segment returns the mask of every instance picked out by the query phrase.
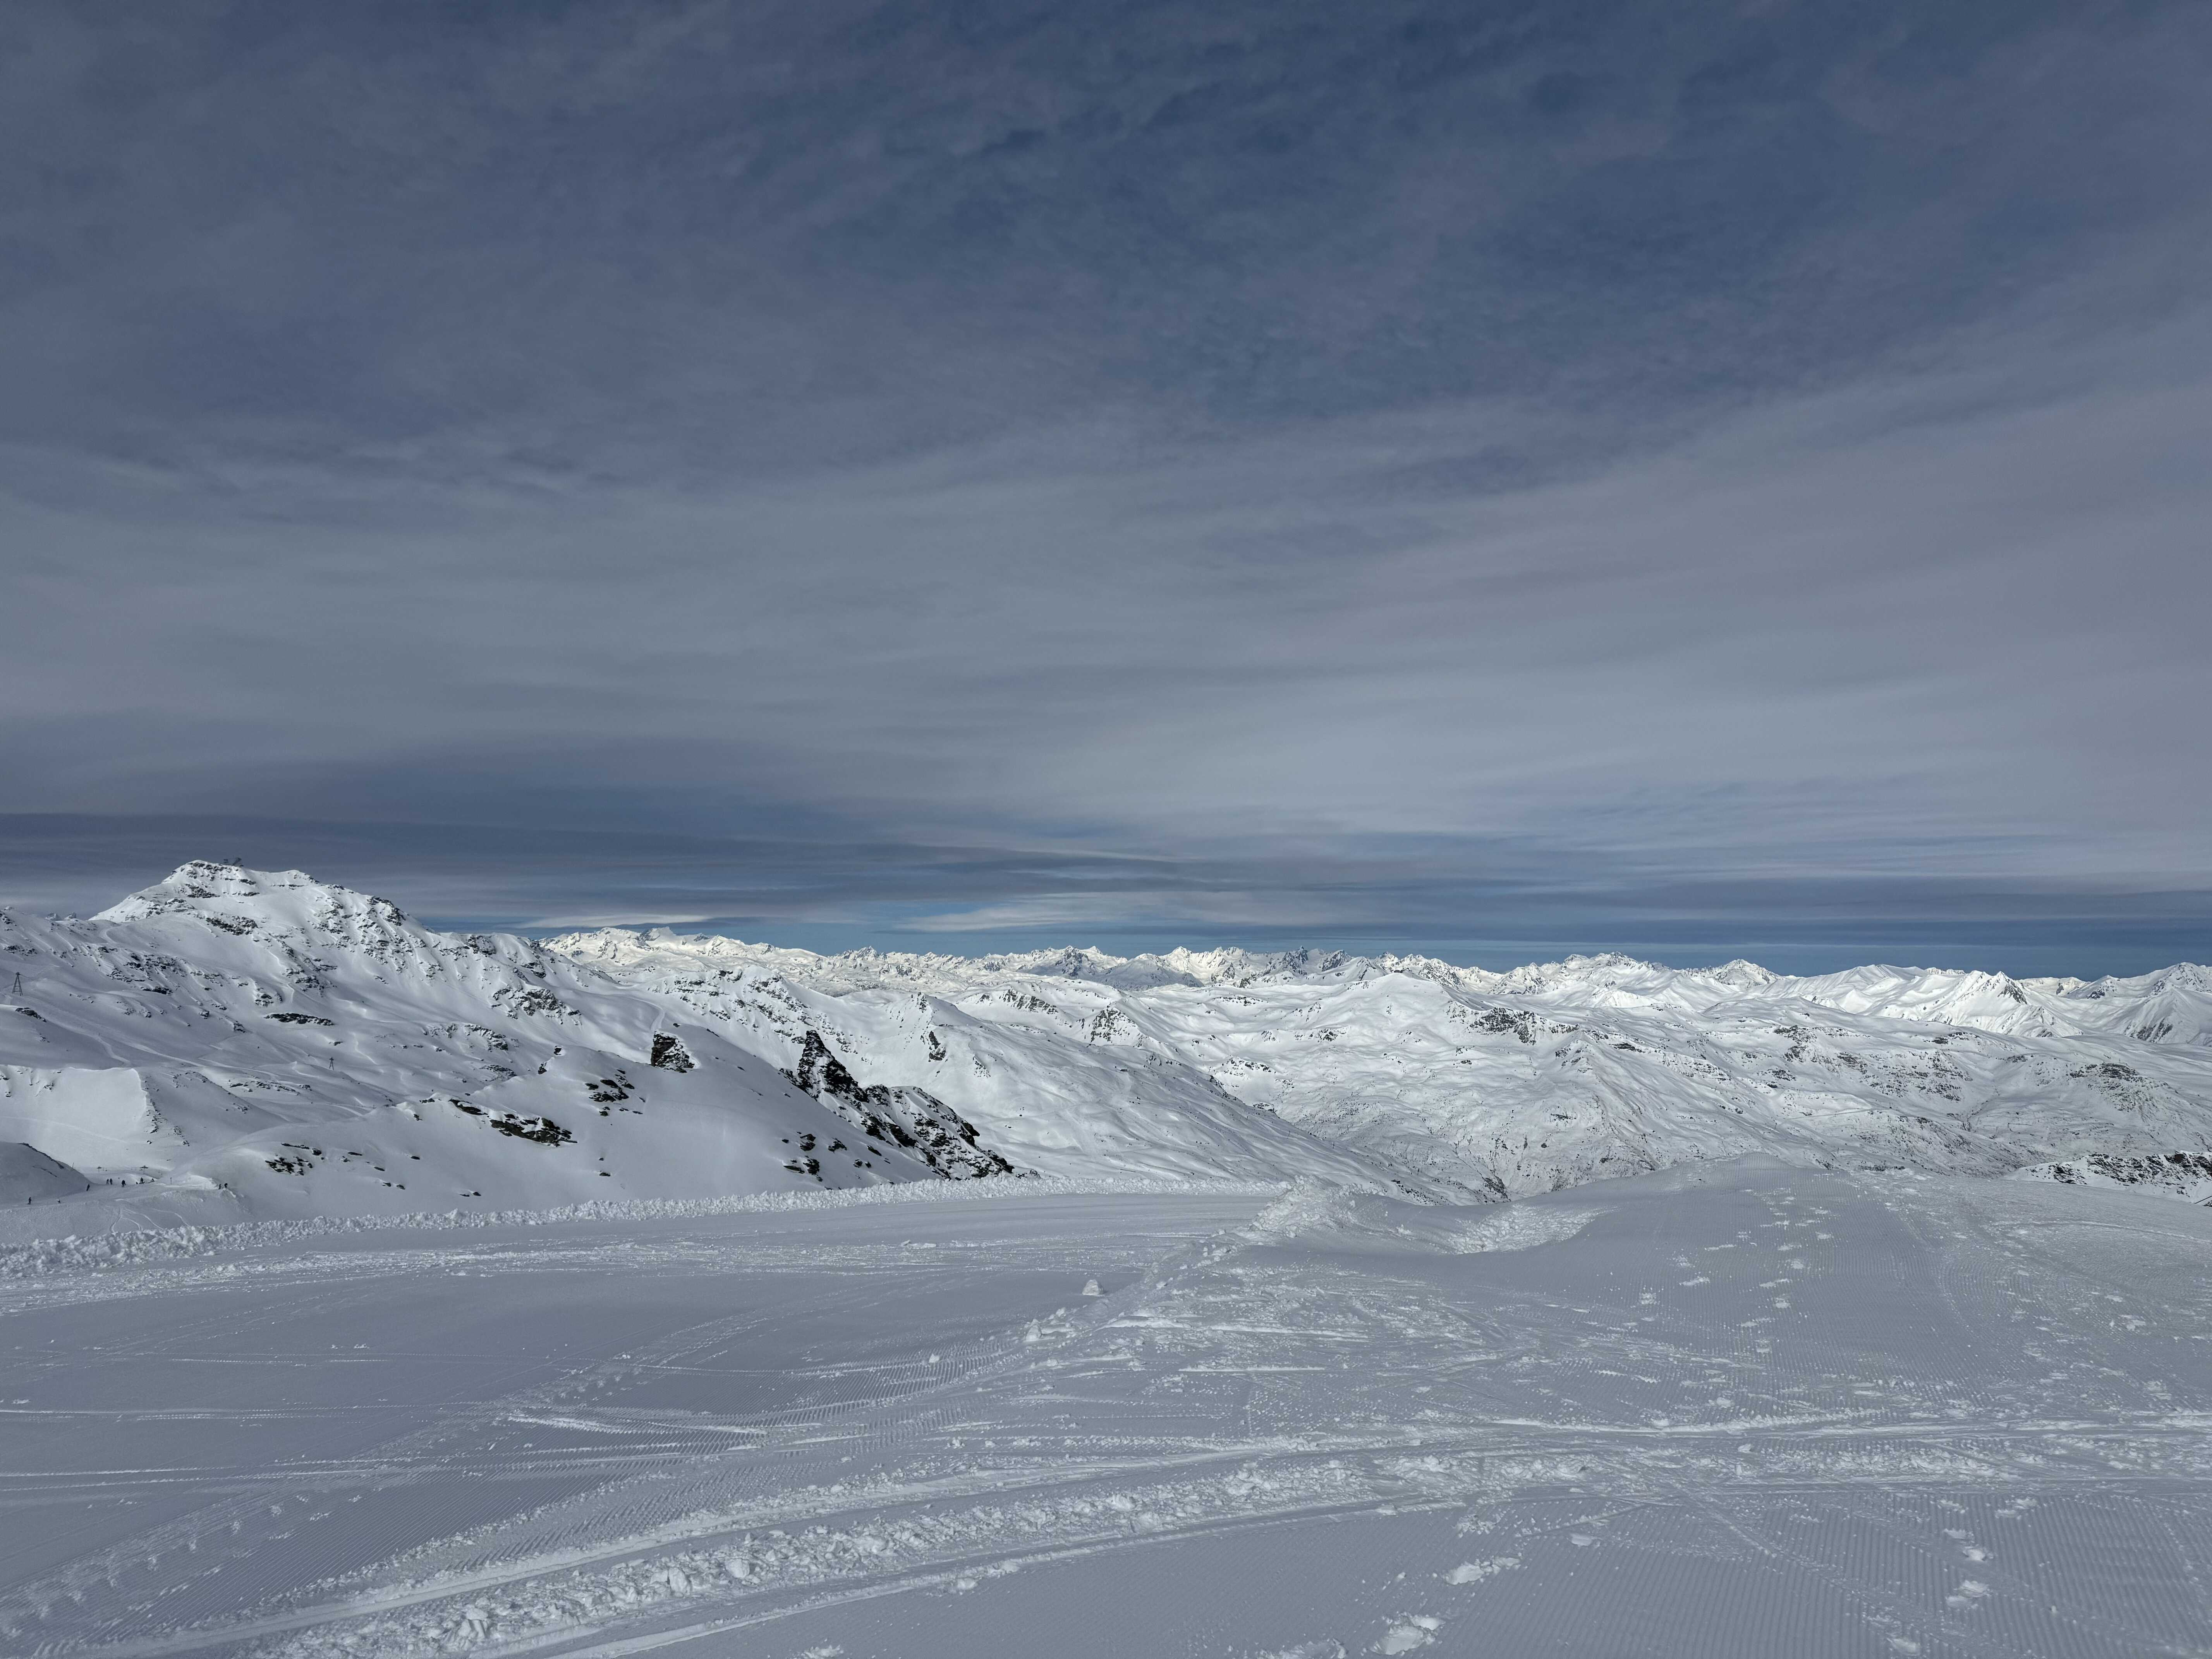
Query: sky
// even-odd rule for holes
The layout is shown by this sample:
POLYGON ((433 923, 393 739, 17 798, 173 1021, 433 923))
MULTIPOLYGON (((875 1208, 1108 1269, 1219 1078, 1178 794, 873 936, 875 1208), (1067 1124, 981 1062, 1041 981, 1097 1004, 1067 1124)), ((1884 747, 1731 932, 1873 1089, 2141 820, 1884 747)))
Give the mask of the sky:
POLYGON ((195 856, 307 869, 454 927, 666 925, 832 950, 1329 945, 1502 965, 1583 950, 1814 971, 1873 960, 2095 975, 2212 957, 2212 10, 2197 4, 1183 0, 499 3, 15 0, 0 23, 0 905, 89 912, 195 856))

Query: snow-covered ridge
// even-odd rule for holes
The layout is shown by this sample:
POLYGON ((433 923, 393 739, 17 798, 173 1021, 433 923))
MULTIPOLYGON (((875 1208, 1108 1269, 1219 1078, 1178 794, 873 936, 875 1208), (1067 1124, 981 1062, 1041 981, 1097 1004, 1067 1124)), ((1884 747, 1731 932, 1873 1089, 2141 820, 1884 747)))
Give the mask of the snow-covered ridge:
POLYGON ((1855 1013, 1996 1031, 2058 1035, 2123 1033, 2147 1042, 2212 1045, 2212 969, 2188 963, 2135 977, 2015 979, 1998 972, 1869 965, 1820 976, 1784 976, 1744 959, 1707 969, 1675 969, 1617 954, 1576 957, 1499 972, 1417 956, 1360 957, 1334 950, 1257 953, 1233 947, 1117 957, 1091 946, 972 957, 859 950, 832 956, 660 927, 637 931, 611 928, 550 937, 543 945, 574 959, 616 969, 675 955, 720 967, 765 969, 842 990, 912 988, 949 994, 1011 976, 1074 980, 1135 992, 1174 986, 1244 988, 1288 983, 1363 984, 1389 975, 1425 979, 1466 992, 1591 1006, 1668 1007, 1692 1013, 1738 1000, 1802 1003, 1855 1013))
POLYGON ((832 957, 710 936, 609 929, 546 939, 545 948, 775 1043, 789 1000, 803 999, 857 1069, 915 1078, 979 1123, 999 1123, 1023 1095, 1093 1086, 1099 1050, 1121 1057, 1121 1090, 1154 1096, 1194 1073, 1352 1153, 1412 1191, 1465 1196, 1528 1192, 1686 1162, 1758 1153, 1801 1164, 2001 1172, 2095 1152, 2124 1157, 2205 1150, 2212 1131, 2212 972, 2191 963, 2130 979, 2014 979, 1998 973, 1872 966, 1820 976, 1784 976, 1747 962, 1685 970, 1608 954, 1495 972, 1417 957, 1185 950, 1128 957, 1080 948, 975 957, 859 951, 832 957))
POLYGON ((1419 957, 1188 950, 1127 958, 1079 949, 975 958, 864 951, 834 957, 672 933, 605 930, 545 940, 429 930, 386 901, 289 872, 197 861, 90 919, 0 916, 0 1165, 8 1185, 0 1232, 324 1215, 518 1210, 959 1179, 1310 1182, 1431 1199, 1494 1199, 1664 1167, 1755 1155, 1802 1167, 2099 1170, 2212 1152, 2212 974, 2187 963, 2136 979, 2014 981, 1998 975, 1886 968, 1791 979, 1746 963, 1682 970, 1607 955, 1493 973, 1419 957), (109 1217, 76 1227, 37 1221, 63 1209, 109 1217))
POLYGON ((842 1116, 802 1093, 764 1059, 573 962, 515 936, 443 934, 415 923, 388 902, 287 872, 197 862, 88 920, 0 917, 0 1143, 23 1142, 90 1179, 99 1197, 137 1206, 167 1201, 190 1219, 533 1206, 861 1184, 931 1176, 927 1164, 900 1147, 868 1145, 842 1116), (806 1168, 835 1141, 851 1154, 833 1174, 806 1168))

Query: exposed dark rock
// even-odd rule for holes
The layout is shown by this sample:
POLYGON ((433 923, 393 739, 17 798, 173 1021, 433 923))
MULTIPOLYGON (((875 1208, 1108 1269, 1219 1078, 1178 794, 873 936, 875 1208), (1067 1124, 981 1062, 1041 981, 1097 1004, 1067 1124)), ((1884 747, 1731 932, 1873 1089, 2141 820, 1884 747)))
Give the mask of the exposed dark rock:
POLYGON ((818 1033, 810 1028, 805 1031, 798 1063, 785 1074, 797 1086, 851 1121, 866 1135, 908 1149, 946 1178, 966 1179, 1018 1173, 1003 1156, 979 1144, 975 1127, 928 1091, 909 1086, 863 1085, 830 1049, 818 1033))
POLYGON ((2069 1073, 2073 1078, 2110 1082, 2140 1082, 2141 1075, 2131 1067, 2119 1062, 2106 1061, 2095 1063, 2077 1069, 2069 1073))
POLYGON ((1476 1029, 1487 1032, 1500 1034, 1510 1031, 1522 1043, 1533 1046, 1535 1041, 1534 1031, 1534 1019, 1525 1012, 1492 1007, 1477 1024, 1476 1029))
POLYGON ((556 1146, 574 1141, 573 1134, 549 1118, 542 1116, 523 1117, 505 1112, 490 1115, 489 1121, 491 1127, 503 1134, 546 1146, 556 1146))
POLYGON ((574 1012, 554 994, 540 987, 510 987, 494 992, 493 1002, 505 1012, 513 1016, 534 1015, 568 1015, 574 1012))

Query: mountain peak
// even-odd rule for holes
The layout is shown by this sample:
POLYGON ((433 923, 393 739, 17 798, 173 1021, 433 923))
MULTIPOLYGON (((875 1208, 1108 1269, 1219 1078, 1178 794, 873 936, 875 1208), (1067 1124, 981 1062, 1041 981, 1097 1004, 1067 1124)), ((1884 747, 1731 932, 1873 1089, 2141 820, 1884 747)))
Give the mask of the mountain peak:
POLYGON ((185 862, 162 880, 123 899, 91 919, 100 923, 143 922, 173 915, 192 915, 229 932, 242 933, 265 927, 284 931, 359 931, 365 926, 381 931, 412 927, 404 912, 388 900, 319 880, 299 870, 260 871, 234 862, 195 860, 185 862))

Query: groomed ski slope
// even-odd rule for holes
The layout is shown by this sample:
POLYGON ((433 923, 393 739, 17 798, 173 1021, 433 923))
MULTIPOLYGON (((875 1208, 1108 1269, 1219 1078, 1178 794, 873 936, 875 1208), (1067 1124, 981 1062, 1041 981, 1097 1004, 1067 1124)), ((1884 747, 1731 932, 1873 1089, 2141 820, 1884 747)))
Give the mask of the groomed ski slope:
POLYGON ((1754 1162, 1604 1183, 1504 1205, 1430 1207, 1323 1189, 1092 1193, 989 1182, 455 1225, 275 1224, 201 1234, 179 1255, 18 1253, 0 1285, 0 1384, 8 1444, 0 1649, 11 1655, 630 1655, 950 1659, 981 1656, 2146 1656, 2212 1650, 2212 1212, 2132 1192, 1901 1173, 1820 1173, 1754 1162))

